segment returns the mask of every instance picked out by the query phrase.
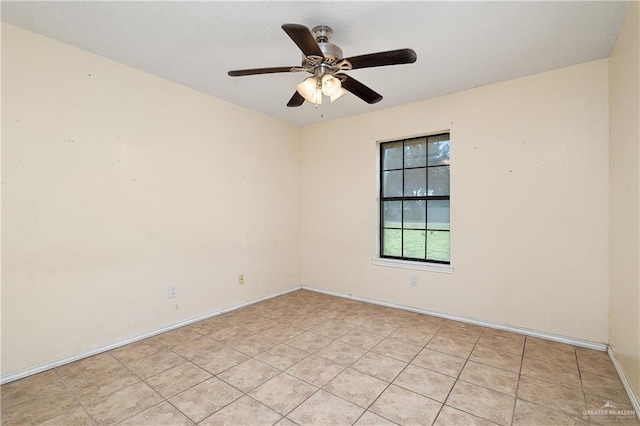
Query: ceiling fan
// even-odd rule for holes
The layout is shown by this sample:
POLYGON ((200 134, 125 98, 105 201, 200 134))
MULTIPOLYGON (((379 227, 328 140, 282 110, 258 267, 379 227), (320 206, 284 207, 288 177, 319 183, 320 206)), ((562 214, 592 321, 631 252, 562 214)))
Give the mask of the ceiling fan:
POLYGON ((313 75, 296 86, 296 91, 287 104, 288 107, 297 107, 302 105, 306 100, 317 105, 322 104, 323 95, 329 97, 332 103, 348 91, 369 104, 373 104, 382 100, 382 96, 370 88, 343 72, 356 69, 412 63, 418 59, 414 49, 402 49, 355 56, 344 58, 342 50, 336 45, 329 42, 333 32, 331 28, 325 25, 316 26, 310 31, 306 26, 297 24, 285 24, 281 27, 300 49, 304 55, 300 66, 291 66, 237 70, 229 71, 228 75, 232 77, 276 73, 295 72, 307 72, 313 75))

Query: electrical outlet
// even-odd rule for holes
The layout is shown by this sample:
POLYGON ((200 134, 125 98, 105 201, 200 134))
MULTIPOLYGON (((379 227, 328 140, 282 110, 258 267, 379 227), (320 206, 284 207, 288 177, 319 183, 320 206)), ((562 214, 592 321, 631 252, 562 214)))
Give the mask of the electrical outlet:
POLYGON ((243 285, 245 281, 244 274, 240 274, 239 276, 238 274, 238 283, 239 285, 243 285))
POLYGON ((177 286, 175 285, 170 285, 168 291, 168 297, 171 298, 176 298, 177 296, 177 286))
POLYGON ((419 277, 416 275, 412 275, 411 278, 411 286, 416 287, 418 287, 419 283, 419 277))

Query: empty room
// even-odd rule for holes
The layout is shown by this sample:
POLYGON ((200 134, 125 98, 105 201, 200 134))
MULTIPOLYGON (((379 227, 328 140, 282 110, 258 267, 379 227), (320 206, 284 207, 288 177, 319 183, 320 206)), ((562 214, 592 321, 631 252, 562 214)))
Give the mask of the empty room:
POLYGON ((5 425, 589 425, 640 425, 640 1, 441 2, 341 1, 159 1, 1 2, 1 247, 0 424, 5 425))

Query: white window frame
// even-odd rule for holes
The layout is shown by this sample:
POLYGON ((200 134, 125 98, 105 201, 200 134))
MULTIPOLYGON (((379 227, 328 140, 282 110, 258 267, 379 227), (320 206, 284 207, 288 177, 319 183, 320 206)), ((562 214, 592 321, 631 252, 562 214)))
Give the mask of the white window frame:
MULTIPOLYGON (((446 129, 437 131, 403 137, 377 140, 375 145, 376 151, 375 161, 376 185, 375 189, 376 191, 376 233, 375 256, 370 260, 374 266, 389 267, 412 270, 417 270, 433 272, 450 274, 454 272, 453 261, 453 251, 450 244, 450 264, 445 264, 426 261, 413 261, 411 260, 380 257, 381 248, 380 245, 381 238, 380 215, 380 210, 381 170, 381 149, 380 145, 387 142, 431 136, 446 133, 452 138, 451 129, 446 129)), ((450 235, 450 241, 453 241, 453 226, 451 226, 450 235)))

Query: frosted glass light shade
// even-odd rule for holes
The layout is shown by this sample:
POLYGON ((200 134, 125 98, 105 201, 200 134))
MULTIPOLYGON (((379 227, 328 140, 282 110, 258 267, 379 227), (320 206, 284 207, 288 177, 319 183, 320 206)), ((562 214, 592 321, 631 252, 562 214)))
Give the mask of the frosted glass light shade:
POLYGON ((320 88, 316 88, 309 100, 308 98, 306 100, 316 105, 321 105, 322 103, 323 98, 323 94, 320 88))
POLYGON ((341 84, 340 80, 333 76, 334 75, 326 74, 322 77, 322 90, 323 94, 330 97, 336 95, 341 89, 341 84))
POLYGON ((311 102, 315 95, 316 91, 316 85, 317 87, 316 81, 314 77, 309 77, 297 85, 296 88, 299 94, 306 100, 311 102))
POLYGON ((337 100, 341 97, 347 93, 347 92, 345 89, 341 88, 340 89, 335 95, 330 96, 331 102, 332 103, 337 100))

